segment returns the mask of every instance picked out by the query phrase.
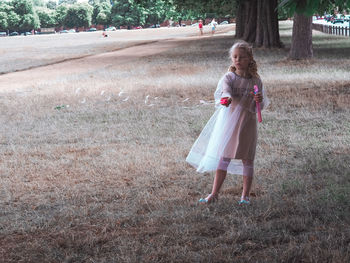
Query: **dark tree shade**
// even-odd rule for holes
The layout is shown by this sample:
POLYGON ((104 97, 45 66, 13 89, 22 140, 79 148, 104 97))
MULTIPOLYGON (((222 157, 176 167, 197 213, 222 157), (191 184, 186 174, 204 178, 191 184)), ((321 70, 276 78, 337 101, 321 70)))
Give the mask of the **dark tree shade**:
POLYGON ((313 57, 312 40, 312 16, 306 16, 302 14, 295 13, 294 18, 293 26, 292 41, 290 53, 290 58, 295 59, 307 59, 313 57))
POLYGON ((289 9, 289 13, 290 15, 294 14, 291 50, 290 51, 289 58, 298 60, 301 59, 308 59, 313 57, 312 36, 312 15, 315 13, 323 14, 325 12, 334 12, 335 9, 337 9, 341 12, 344 10, 349 10, 350 4, 350 0, 286 0, 282 0, 279 6, 279 8, 283 7, 289 9))
POLYGON ((279 34, 277 6, 277 0, 238 0, 238 6, 236 20, 236 37, 244 40, 248 42, 253 43, 258 47, 264 47, 268 48, 273 47, 281 47, 282 45, 279 34))

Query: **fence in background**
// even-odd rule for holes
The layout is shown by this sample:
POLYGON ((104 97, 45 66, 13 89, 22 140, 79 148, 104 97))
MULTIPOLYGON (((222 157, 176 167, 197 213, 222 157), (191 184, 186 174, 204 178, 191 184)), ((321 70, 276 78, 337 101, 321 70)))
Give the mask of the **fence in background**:
POLYGON ((350 28, 348 27, 331 25, 315 24, 313 23, 312 25, 312 29, 323 32, 324 33, 338 35, 346 36, 350 36, 350 28))

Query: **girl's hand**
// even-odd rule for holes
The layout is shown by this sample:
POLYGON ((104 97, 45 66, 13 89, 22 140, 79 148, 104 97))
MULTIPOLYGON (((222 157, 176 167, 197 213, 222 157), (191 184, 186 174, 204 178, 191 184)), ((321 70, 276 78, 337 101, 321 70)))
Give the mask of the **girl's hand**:
POLYGON ((228 97, 223 97, 225 98, 221 98, 220 103, 225 106, 228 107, 232 101, 232 99, 228 97))
POLYGON ((251 93, 255 101, 256 102, 261 103, 263 99, 263 96, 262 96, 261 92, 259 92, 256 94, 255 95, 252 91, 251 93))

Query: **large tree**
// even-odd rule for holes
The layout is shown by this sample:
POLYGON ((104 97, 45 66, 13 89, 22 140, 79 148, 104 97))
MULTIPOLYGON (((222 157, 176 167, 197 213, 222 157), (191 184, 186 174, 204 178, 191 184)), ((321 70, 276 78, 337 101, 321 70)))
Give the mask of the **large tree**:
POLYGON ((278 21, 278 11, 277 13, 278 0, 209 0, 200 2, 193 0, 174 0, 174 3, 181 8, 196 8, 206 14, 206 18, 209 13, 211 17, 216 16, 236 16, 236 37, 251 43, 258 47, 281 47, 282 45, 279 34, 278 21))
POLYGON ((280 3, 279 8, 283 7, 289 10, 290 15, 294 14, 293 22, 292 41, 289 58, 297 60, 302 59, 308 59, 313 57, 312 36, 312 15, 316 13, 323 14, 324 12, 328 12, 332 13, 336 10, 341 12, 349 9, 350 5, 350 0, 284 0, 280 3))
POLYGON ((131 29, 131 26, 139 25, 143 25, 145 21, 145 13, 146 13, 144 8, 133 0, 117 0, 119 1, 115 1, 112 7, 111 14, 113 24, 114 24, 119 27, 122 26, 126 26, 131 29))
POLYGON ((62 5, 58 5, 55 11, 55 15, 56 25, 62 27, 60 26, 64 26, 64 22, 67 15, 67 10, 68 12, 69 5, 65 4, 60 4, 62 5))
POLYGON ((7 30, 8 26, 8 17, 6 12, 1 12, 0 10, 0 31, 2 31, 7 30))
POLYGON ((163 0, 148 0, 143 2, 145 3, 142 5, 145 9, 146 10, 145 15, 145 23, 148 24, 159 24, 165 20, 167 13, 167 9, 163 0))
POLYGON ((258 47, 281 47, 282 45, 280 39, 278 23, 278 17, 277 8, 278 4, 277 0, 238 0, 238 4, 236 16, 236 37, 244 40, 248 42, 253 43, 258 47))
POLYGON ((13 10, 20 18, 19 24, 18 25, 18 29, 21 31, 29 31, 35 28, 39 28, 40 26, 40 21, 34 9, 33 2, 30 0, 13 0, 12 2, 13 10))
POLYGON ((46 28, 53 27, 57 24, 56 23, 55 11, 45 7, 37 7, 36 9, 36 13, 37 13, 39 17, 40 23, 41 28, 46 28))
POLYGON ((302 59, 308 59, 313 57, 312 36, 312 16, 307 16, 301 13, 295 13, 294 15, 293 22, 292 39, 290 51, 289 58, 297 60, 302 59))
POLYGON ((9 11, 11 12, 7 13, 8 23, 8 30, 13 31, 18 31, 20 26, 21 18, 20 16, 13 11, 9 11))
POLYGON ((80 3, 82 4, 77 4, 69 6, 65 17, 63 22, 64 26, 71 28, 76 27, 87 27, 91 25, 91 18, 93 10, 93 8, 87 3, 80 3))
POLYGON ((22 16, 21 22, 19 27, 20 31, 27 32, 25 31, 30 31, 35 28, 39 28, 40 26, 40 22, 39 18, 36 13, 32 14, 26 14, 22 16))
POLYGON ((12 11, 13 13, 13 7, 10 5, 4 2, 0 2, 0 31, 3 31, 8 30, 9 26, 9 16, 12 11))
POLYGON ((111 4, 107 1, 103 2, 96 2, 92 5, 93 7, 92 19, 92 23, 95 24, 107 25, 111 23, 111 4))
MULTIPOLYGON (((167 0, 167 2, 172 3, 176 6, 176 11, 185 11, 187 14, 190 10, 195 14, 200 15, 201 18, 233 17, 236 12, 237 0, 205 0, 201 1, 191 0, 167 0)), ((200 17, 196 17, 197 19, 200 17)))

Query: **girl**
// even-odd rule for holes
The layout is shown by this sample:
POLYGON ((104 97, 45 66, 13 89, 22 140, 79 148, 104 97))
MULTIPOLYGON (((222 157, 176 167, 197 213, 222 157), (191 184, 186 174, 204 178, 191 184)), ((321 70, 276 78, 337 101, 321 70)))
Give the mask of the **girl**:
POLYGON ((212 32, 212 36, 215 32, 216 27, 217 25, 217 21, 216 23, 215 18, 213 18, 210 24, 211 26, 212 32))
POLYGON ((198 28, 199 26, 200 36, 203 35, 203 22, 204 21, 200 20, 199 19, 198 28))
POLYGON ((253 57, 252 49, 247 43, 242 41, 237 43, 232 46, 229 53, 232 60, 232 64, 228 71, 221 79, 214 94, 216 111, 206 125, 198 138, 194 144, 186 160, 200 172, 216 171, 211 193, 205 198, 200 199, 199 202, 204 203, 209 203, 217 200, 219 191, 225 179, 227 172, 234 174, 238 174, 243 175, 243 191, 239 204, 249 204, 249 194, 252 183, 254 170, 254 160, 256 148, 257 136, 257 124, 255 106, 258 101, 262 109, 268 105, 268 100, 264 93, 263 86, 257 71, 257 65, 253 57), (254 85, 258 85, 259 91, 255 96, 253 92, 254 85))

